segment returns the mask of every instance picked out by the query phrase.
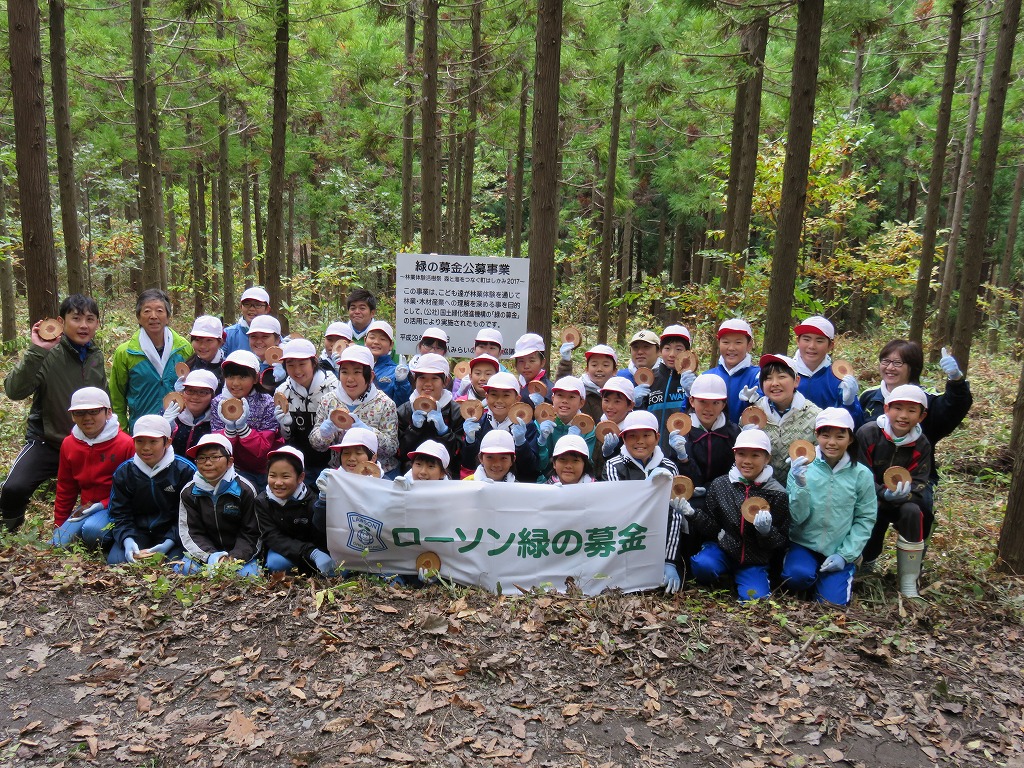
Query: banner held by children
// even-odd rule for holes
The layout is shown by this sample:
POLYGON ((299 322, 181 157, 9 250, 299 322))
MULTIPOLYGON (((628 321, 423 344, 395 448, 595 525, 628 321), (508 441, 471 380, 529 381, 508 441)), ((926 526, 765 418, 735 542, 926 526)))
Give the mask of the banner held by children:
POLYGON ((340 472, 329 474, 327 514, 328 546, 339 568, 383 574, 417 574, 417 556, 432 551, 440 558, 439 576, 457 583, 510 594, 540 586, 565 591, 568 576, 588 595, 615 588, 628 592, 659 587, 662 583, 671 481, 660 477, 650 482, 601 483, 559 487, 527 484, 425 481, 405 490, 388 481, 340 472))

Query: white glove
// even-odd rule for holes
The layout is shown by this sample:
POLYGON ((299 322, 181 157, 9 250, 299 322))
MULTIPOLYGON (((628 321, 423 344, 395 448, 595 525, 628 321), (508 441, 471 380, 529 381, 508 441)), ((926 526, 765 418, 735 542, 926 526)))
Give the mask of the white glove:
POLYGON ((533 407, 537 407, 544 401, 544 397, 538 393, 529 393, 529 399, 533 407))
POLYGON ((463 426, 466 442, 470 444, 475 443, 477 433, 481 427, 480 421, 477 419, 471 418, 464 421, 463 426))
POLYGON ((854 404, 859 389, 859 385, 855 377, 851 373, 842 379, 839 386, 840 391, 842 395, 843 404, 847 406, 854 404))
POLYGON ((164 410, 163 417, 170 424, 173 426, 177 418, 182 413, 182 408, 176 401, 172 401, 164 410))
POLYGON ((688 454, 686 448, 686 438, 677 430, 673 430, 669 436, 669 445, 675 453, 679 461, 684 462, 688 461, 688 454))
POLYGON ((540 445, 545 445, 553 432, 555 427, 554 421, 549 420, 545 420, 538 425, 539 441, 540 445))
POLYGON ((317 477, 316 486, 322 494, 326 494, 329 478, 329 472, 334 470, 325 470, 317 477))
POLYGON ((691 388, 696 379, 696 374, 692 371, 687 370, 680 375, 679 390, 683 391, 684 393, 689 394, 691 388))
POLYGON ((125 560, 130 563, 134 563, 136 556, 140 551, 140 549, 136 542, 131 538, 126 538, 124 541, 125 560))
POLYGON ((649 385, 641 384, 634 387, 634 405, 639 406, 642 400, 650 395, 651 390, 649 385))
POLYGON ((756 515, 753 522, 755 528, 761 535, 767 535, 771 529, 772 525, 772 516, 769 510, 761 510, 756 515))
POLYGON ((667 477, 671 480, 675 475, 665 467, 657 467, 651 471, 647 478, 649 481, 653 481, 657 477, 663 476, 667 477))
POLYGON ((696 513, 689 501, 681 496, 675 497, 670 500, 670 507, 675 511, 680 513, 685 517, 691 517, 696 513))
POLYGON ((892 502, 901 502, 907 500, 910 496, 912 483, 909 481, 902 481, 897 483, 897 486, 895 490, 886 489, 883 494, 884 501, 892 502))
POLYGON ((670 563, 665 563, 663 571, 663 584, 665 589, 665 593, 669 595, 674 594, 681 588, 682 582, 676 566, 670 563))
POLYGON ((942 369, 946 374, 949 380, 958 380, 963 378, 963 374, 959 367, 957 360, 949 352, 944 346, 941 350, 941 356, 939 364, 942 369))
POLYGON ((414 481, 412 470, 405 475, 400 475, 395 478, 394 483, 397 488, 408 491, 412 488, 414 481))
POLYGON ((239 418, 235 420, 228 419, 224 416, 223 407, 225 400, 222 399, 218 404, 218 414, 224 423, 226 432, 232 432, 237 433, 243 431, 247 425, 249 414, 249 406, 247 398, 242 398, 241 401, 243 407, 243 411, 239 418))
POLYGON ((283 410, 280 405, 275 405, 274 410, 274 417, 282 428, 289 428, 293 422, 293 418, 291 414, 283 410))
POLYGON ((410 370, 408 365, 402 364, 395 367, 395 377, 396 381, 400 382, 404 382, 408 378, 410 370))
POLYGON ((760 399, 760 395, 756 387, 744 386, 740 392, 740 399, 749 403, 754 404, 760 399))
POLYGON ((807 483, 806 473, 809 462, 807 456, 800 456, 794 460, 788 459, 786 460, 790 467, 789 473, 799 487, 806 487, 807 483))
POLYGON ((619 438, 616 434, 609 432, 605 437, 602 444, 602 456, 607 459, 614 455, 619 443, 619 438))
POLYGON ((820 573, 828 573, 841 571, 847 567, 847 561, 840 554, 834 554, 825 559, 819 569, 820 573))
POLYGON ((472 382, 469 376, 465 376, 461 381, 459 385, 458 390, 457 397, 462 397, 466 395, 470 390, 472 386, 472 382))
POLYGON ((438 577, 435 571, 433 574, 429 569, 423 568, 419 568, 417 574, 421 582, 425 584, 432 584, 438 582, 438 577))
POLYGON ((575 349, 575 345, 571 342, 565 342, 559 346, 559 354, 561 359, 567 362, 571 360, 571 352, 575 349))

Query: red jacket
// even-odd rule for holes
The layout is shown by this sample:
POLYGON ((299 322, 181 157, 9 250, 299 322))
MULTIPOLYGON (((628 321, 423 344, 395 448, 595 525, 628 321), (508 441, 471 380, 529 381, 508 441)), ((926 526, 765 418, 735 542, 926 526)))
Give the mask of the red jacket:
POLYGON ((65 438, 61 444, 54 509, 55 526, 64 524, 77 504, 88 506, 98 502, 108 506, 114 472, 123 462, 132 458, 135 453, 134 443, 131 436, 119 429, 114 437, 106 441, 90 445, 76 437, 74 433, 65 438))

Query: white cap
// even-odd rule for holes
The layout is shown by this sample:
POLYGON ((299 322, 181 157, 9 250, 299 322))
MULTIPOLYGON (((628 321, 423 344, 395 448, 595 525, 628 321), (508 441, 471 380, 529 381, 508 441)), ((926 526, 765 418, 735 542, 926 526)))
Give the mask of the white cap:
POLYGON ((197 444, 187 449, 186 454, 189 458, 194 459, 201 448, 210 445, 214 445, 219 447, 226 451, 229 456, 233 455, 233 449, 230 440, 223 434, 218 432, 204 435, 200 438, 197 444))
POLYGON ((597 344, 585 353, 585 359, 588 360, 594 355, 604 355, 612 358, 616 367, 618 364, 618 356, 614 349, 608 345, 602 344, 597 344))
POLYGON ((635 392, 634 384, 624 377, 618 376, 613 376, 608 379, 602 387, 600 391, 602 395, 608 392, 616 392, 621 394, 631 401, 633 400, 635 392))
POLYGON ((219 385, 219 380, 213 372, 203 369, 197 369, 190 372, 185 378, 183 384, 184 387, 196 387, 207 388, 215 392, 219 385))
POLYGON ((479 453, 484 454, 515 454, 516 450, 514 440, 511 434, 503 429, 491 429, 482 439, 480 444, 479 453))
POLYGON ((84 387, 74 392, 71 398, 70 405, 68 409, 69 412, 79 410, 90 410, 100 408, 110 408, 111 404, 109 396, 104 390, 96 387, 84 387))
POLYGON ((170 423, 161 416, 157 415, 148 414, 142 416, 137 419, 132 429, 132 434, 133 438, 147 437, 160 438, 171 438, 171 430, 170 423))
POLYGON ((906 384, 895 387, 891 390, 885 398, 884 402, 887 405, 893 402, 912 402, 920 404, 924 410, 928 410, 928 398, 926 393, 921 387, 910 384, 906 384))
POLYGON ((508 372, 503 372, 499 371, 490 377, 484 385, 485 390, 495 389, 506 390, 511 390, 517 392, 521 392, 521 387, 519 381, 516 376, 508 372))
POLYGON ((815 431, 827 427, 835 427, 848 429, 854 432, 854 423, 851 415, 845 408, 832 407, 821 410, 815 419, 815 431))
POLYGON ((342 450, 347 447, 358 446, 369 449, 373 455, 377 453, 379 443, 377 435, 373 430, 359 427, 351 427, 345 431, 340 443, 330 446, 335 450, 342 450))
POLYGON ((835 330, 833 324, 828 320, 821 316, 812 316, 799 323, 794 329, 795 335, 812 334, 826 337, 832 341, 835 337, 835 330))
POLYGON ((384 333, 393 341, 394 339, 394 331, 392 326, 388 322, 381 320, 375 320, 368 326, 367 333, 371 331, 380 331, 384 333))
POLYGON ((269 305, 270 301, 270 297, 266 290, 259 286, 255 286, 245 290, 241 296, 240 303, 247 300, 254 300, 262 302, 269 305))
POLYGON ((744 320, 740 318, 734 318, 725 321, 721 324, 717 332, 717 338, 721 338, 724 335, 731 333, 742 333, 752 340, 753 334, 751 326, 744 320))
POLYGON ((449 342, 449 336, 443 329, 436 327, 431 327, 422 333, 421 338, 430 338, 443 341, 447 345, 449 342))
POLYGON ((203 315, 195 319, 190 332, 191 337, 215 338, 223 340, 224 336, 223 325, 220 319, 214 316, 208 315, 203 315))
POLYGON ((229 354, 221 364, 222 368, 229 364, 233 364, 252 369, 255 373, 259 374, 261 366, 260 362, 257 356, 248 350, 235 350, 229 354))
POLYGON ((304 460, 304 456, 302 452, 294 446, 289 445, 285 445, 272 451, 268 452, 267 457, 268 463, 278 456, 289 456, 298 459, 303 470, 305 469, 304 460))
POLYGON ((566 376, 557 380, 552 386, 552 392, 557 391, 572 392, 577 393, 580 397, 585 399, 586 395, 586 389, 581 379, 571 376, 566 376))
POLYGON ((500 371, 500 363, 497 358, 487 353, 483 353, 473 358, 470 362, 470 370, 479 363, 489 363, 494 367, 496 371, 500 371))
POLYGON ((426 440, 418 448, 408 453, 409 458, 413 458, 417 455, 424 455, 431 456, 441 461, 443 467, 447 470, 450 462, 450 456, 445 446, 433 440, 426 440))
POLYGON ((566 435, 558 439, 552 453, 552 457, 557 457, 565 453, 570 452, 579 453, 588 459, 590 456, 590 452, 583 437, 576 435, 566 435))
POLYGON ((647 411, 642 411, 634 410, 627 414, 620 427, 620 434, 630 431, 647 430, 659 431, 659 426, 657 417, 653 414, 647 411))
POLYGON ((337 336, 351 340, 353 334, 351 326, 346 322, 339 321, 329 324, 324 333, 325 337, 337 336))
POLYGON ((298 339, 292 339, 283 345, 281 360, 317 358, 317 350, 313 343, 305 339, 300 338, 298 339))
POLYGON ((634 334, 630 341, 630 347, 635 343, 640 342, 658 346, 660 339, 652 330, 644 329, 634 334))
POLYGON ((545 355, 546 350, 543 338, 539 335, 534 333, 527 333, 518 338, 514 347, 513 357, 517 358, 526 356, 535 352, 545 355))
POLYGON ((270 315, 259 315, 251 321, 247 334, 258 333, 270 333, 280 337, 281 333, 281 324, 276 318, 270 315))
POLYGON ((768 365, 772 363, 784 364, 793 374, 795 378, 797 375, 796 363, 794 359, 788 356, 780 354, 764 354, 759 359, 758 365, 762 370, 768 365))
POLYGON ((503 336, 496 328, 482 328, 478 330, 475 339, 475 343, 482 342, 495 343, 503 347, 503 336))
POLYGON ((364 346, 356 344, 347 347, 340 356, 338 362, 339 366, 345 362, 355 362, 368 367, 373 368, 375 364, 374 358, 372 352, 364 346))
POLYGON ((676 324, 665 327, 660 336, 660 341, 664 341, 667 337, 682 337, 686 339, 688 344, 692 343, 692 338, 689 330, 685 326, 676 324))
POLYGON ((710 400, 728 400, 728 393, 725 381, 718 375, 705 373, 697 377, 691 387, 689 398, 694 398, 710 400))
POLYGON ((762 450, 770 454, 771 452, 771 442, 769 436, 761 429, 754 428, 741 431, 737 437, 733 447, 734 451, 745 448, 762 450))
POLYGON ((450 374, 450 365, 448 360, 442 355, 434 353, 426 353, 419 356, 410 367, 411 372, 417 374, 431 374, 440 375, 447 378, 450 374))

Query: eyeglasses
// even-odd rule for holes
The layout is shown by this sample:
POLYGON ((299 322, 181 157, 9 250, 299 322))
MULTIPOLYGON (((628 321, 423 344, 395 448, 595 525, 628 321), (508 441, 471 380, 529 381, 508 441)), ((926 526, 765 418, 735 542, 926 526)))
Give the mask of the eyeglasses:
POLYGON ((212 390, 205 388, 197 388, 187 387, 183 389, 182 394, 188 397, 193 397, 212 396, 212 390))
POLYGON ((270 306, 263 302, 252 300, 247 300, 242 302, 241 301, 241 306, 252 309, 260 308, 270 306))
POLYGON ((438 340, 427 338, 421 340, 420 345, 429 348, 445 350, 447 345, 442 340, 438 340))
POLYGON ((226 460, 228 457, 218 454, 216 455, 205 455, 196 457, 195 462, 197 465, 204 464, 215 464, 221 460, 226 460))
POLYGON ((898 370, 902 368, 905 364, 903 361, 890 359, 881 359, 879 365, 883 368, 890 367, 898 370))

